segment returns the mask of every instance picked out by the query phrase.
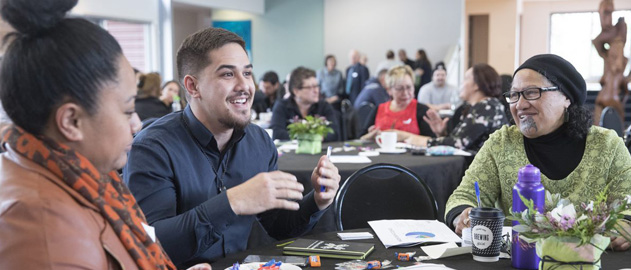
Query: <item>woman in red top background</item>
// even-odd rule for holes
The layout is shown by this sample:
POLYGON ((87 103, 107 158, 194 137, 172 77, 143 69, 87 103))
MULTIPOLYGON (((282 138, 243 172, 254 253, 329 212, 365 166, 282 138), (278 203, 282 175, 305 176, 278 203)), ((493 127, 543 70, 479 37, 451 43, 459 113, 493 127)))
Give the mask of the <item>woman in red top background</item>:
POLYGON ((426 113, 429 108, 423 104, 419 104, 414 97, 414 72, 407 66, 397 66, 390 69, 386 76, 386 88, 392 100, 381 104, 368 118, 373 120, 364 127, 365 133, 361 138, 363 140, 371 140, 381 131, 391 130, 398 132, 398 140, 401 141, 413 135, 423 135, 433 137, 435 136, 430 127, 422 118, 426 113))

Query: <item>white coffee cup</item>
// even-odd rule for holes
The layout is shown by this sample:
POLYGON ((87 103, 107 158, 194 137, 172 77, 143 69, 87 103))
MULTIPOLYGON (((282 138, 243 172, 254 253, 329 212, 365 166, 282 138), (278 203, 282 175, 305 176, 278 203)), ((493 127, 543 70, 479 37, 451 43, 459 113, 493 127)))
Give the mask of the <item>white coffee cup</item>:
POLYGON ((375 140, 382 150, 387 151, 396 151, 397 133, 395 132, 382 132, 376 136, 375 140))

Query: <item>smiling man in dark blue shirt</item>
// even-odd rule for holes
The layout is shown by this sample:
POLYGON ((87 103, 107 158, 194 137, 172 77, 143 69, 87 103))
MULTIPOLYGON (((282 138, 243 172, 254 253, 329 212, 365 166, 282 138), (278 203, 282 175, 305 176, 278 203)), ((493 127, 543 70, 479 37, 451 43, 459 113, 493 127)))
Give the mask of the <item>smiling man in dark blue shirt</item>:
POLYGON ((262 129, 249 123, 251 107, 255 89, 251 73, 252 67, 245 52, 243 40, 233 33, 218 28, 209 28, 189 36, 180 47, 177 57, 178 72, 189 97, 189 106, 181 112, 173 113, 158 120, 136 136, 124 173, 124 178, 145 214, 149 223, 156 228, 156 234, 169 256, 179 268, 191 266, 199 262, 211 262, 228 254, 245 250, 253 221, 258 219, 272 237, 283 238, 298 236, 310 230, 333 200, 339 185, 340 176, 336 167, 323 156, 317 164, 311 179, 312 186, 325 186, 326 192, 320 192, 320 188, 302 197, 303 187, 293 175, 277 171, 277 152, 270 138, 262 129))

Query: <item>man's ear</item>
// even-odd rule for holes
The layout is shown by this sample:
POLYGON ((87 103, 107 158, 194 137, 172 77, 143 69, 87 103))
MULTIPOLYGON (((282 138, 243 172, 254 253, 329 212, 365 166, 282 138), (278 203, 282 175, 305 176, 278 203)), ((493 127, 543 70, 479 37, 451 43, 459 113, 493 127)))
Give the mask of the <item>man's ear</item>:
POLYGON ((84 137, 83 130, 86 119, 85 118, 88 114, 83 108, 78 105, 74 103, 66 103, 58 107, 56 111, 54 121, 55 121, 54 125, 58 130, 61 135, 67 140, 71 142, 81 141, 84 137))
POLYGON ((184 78, 183 83, 187 93, 189 94, 191 98, 198 98, 200 95, 199 90, 197 86, 198 84, 198 79, 191 75, 186 75, 184 78))

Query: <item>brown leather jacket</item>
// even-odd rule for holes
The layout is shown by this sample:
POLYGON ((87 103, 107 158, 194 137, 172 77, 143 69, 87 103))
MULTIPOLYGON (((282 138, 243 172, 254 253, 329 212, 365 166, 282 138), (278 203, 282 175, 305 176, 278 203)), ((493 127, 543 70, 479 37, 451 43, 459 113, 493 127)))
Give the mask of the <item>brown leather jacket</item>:
POLYGON ((8 151, 0 155, 0 269, 138 269, 138 268, 109 223, 102 217, 97 208, 46 169, 8 149, 8 151))

